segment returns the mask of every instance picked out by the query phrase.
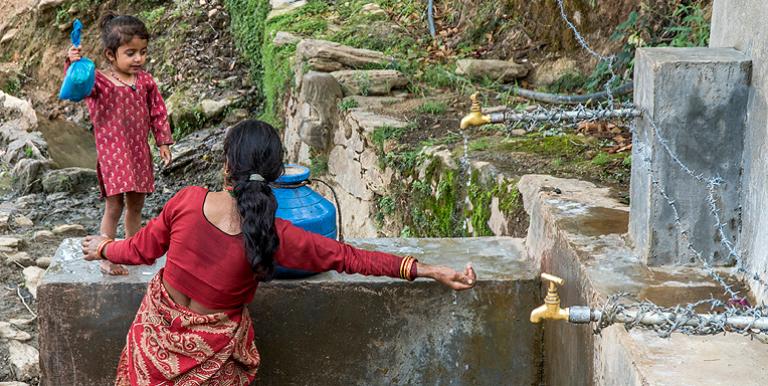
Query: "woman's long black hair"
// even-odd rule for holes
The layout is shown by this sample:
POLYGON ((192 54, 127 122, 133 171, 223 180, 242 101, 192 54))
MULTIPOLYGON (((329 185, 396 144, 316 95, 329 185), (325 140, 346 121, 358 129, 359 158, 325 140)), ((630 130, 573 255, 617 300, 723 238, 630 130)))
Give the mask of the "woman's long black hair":
POLYGON ((267 123, 256 120, 245 120, 232 127, 227 134, 224 143, 224 150, 228 172, 228 181, 232 186, 241 220, 241 228, 244 238, 247 258, 254 272, 260 280, 270 280, 274 274, 275 266, 272 258, 280 243, 275 227, 275 215, 277 203, 269 183, 275 181, 283 172, 283 146, 277 131, 267 123), (259 181, 255 174, 259 175, 265 180, 259 181))

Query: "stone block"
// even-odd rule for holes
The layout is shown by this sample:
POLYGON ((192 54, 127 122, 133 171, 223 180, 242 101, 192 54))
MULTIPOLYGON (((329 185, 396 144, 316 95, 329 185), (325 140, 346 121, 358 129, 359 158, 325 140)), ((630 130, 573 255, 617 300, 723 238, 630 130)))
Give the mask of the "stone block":
POLYGON ((745 55, 731 48, 644 48, 637 50, 635 63, 635 104, 644 113, 637 121, 637 131, 633 139, 631 190, 630 234, 643 261, 651 265, 674 264, 698 262, 688 250, 689 241, 712 263, 722 265, 734 264, 734 258, 722 244, 708 200, 708 180, 718 177, 723 181, 714 196, 728 241, 735 245, 740 229, 742 184, 741 180, 747 99, 750 85, 751 60, 745 55), (675 216, 662 190, 675 202, 682 224, 682 230, 675 224, 675 216), (681 231, 688 231, 689 237, 682 237, 681 231), (680 166, 679 162, 685 165, 694 175, 680 166))
MULTIPOLYGON (((540 340, 542 329, 528 322, 528 312, 541 301, 536 270, 524 259, 521 240, 509 238, 476 238, 472 239, 378 239, 356 240, 351 243, 360 247, 416 256, 422 261, 462 268, 467 260, 472 261, 478 273, 478 286, 470 291, 455 293, 437 283, 420 279, 413 283, 398 280, 326 273, 300 281, 276 281, 261 284, 250 307, 262 360, 259 376, 259 385, 313 384, 318 385, 355 384, 538 384, 541 361, 540 340)), ((78 239, 67 239, 61 245, 39 291, 41 385, 111 385, 120 351, 125 343, 125 335, 146 290, 146 283, 162 265, 129 267, 130 276, 107 277, 99 273, 97 262, 86 262, 80 258, 78 239)))
POLYGON ((392 90, 403 88, 408 84, 408 80, 399 71, 393 70, 343 70, 330 73, 341 85, 343 91, 345 96, 354 95, 360 95, 364 96, 373 95, 388 95, 392 90))
POLYGON ((349 47, 338 43, 323 40, 307 39, 303 39, 297 46, 296 54, 297 62, 306 61, 314 70, 319 71, 327 70, 329 68, 319 68, 317 65, 322 63, 325 66, 330 66, 335 69, 348 68, 352 69, 369 68, 377 66, 384 66, 392 62, 393 58, 378 51, 349 47))
POLYGON ((509 82, 524 77, 528 74, 529 68, 525 65, 516 63, 512 61, 497 60, 485 59, 461 59, 456 62, 456 74, 461 75, 465 75, 474 79, 484 80, 486 79, 498 82, 509 82))
POLYGON ((46 172, 42 179, 43 188, 46 193, 63 192, 87 192, 92 188, 97 188, 98 182, 96 170, 76 167, 59 169, 46 172))

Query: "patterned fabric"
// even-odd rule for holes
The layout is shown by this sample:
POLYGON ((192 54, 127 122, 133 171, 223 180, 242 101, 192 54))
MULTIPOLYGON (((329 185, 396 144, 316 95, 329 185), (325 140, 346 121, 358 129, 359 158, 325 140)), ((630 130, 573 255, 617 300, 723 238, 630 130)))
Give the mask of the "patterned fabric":
POLYGON ((134 385, 249 385, 254 379, 261 359, 255 345, 252 321, 246 308, 207 315, 202 315, 176 304, 170 297, 162 285, 162 269, 149 283, 148 290, 129 330, 125 347, 121 353, 115 386, 134 385))
POLYGON ((161 95, 151 75, 145 72, 138 73, 135 78, 135 89, 128 86, 115 84, 98 70, 95 85, 91 94, 86 100, 93 126, 98 159, 97 170, 102 196, 109 196, 130 191, 146 193, 154 192, 154 179, 152 162, 148 139, 150 128, 158 146, 173 143, 165 105, 161 95))

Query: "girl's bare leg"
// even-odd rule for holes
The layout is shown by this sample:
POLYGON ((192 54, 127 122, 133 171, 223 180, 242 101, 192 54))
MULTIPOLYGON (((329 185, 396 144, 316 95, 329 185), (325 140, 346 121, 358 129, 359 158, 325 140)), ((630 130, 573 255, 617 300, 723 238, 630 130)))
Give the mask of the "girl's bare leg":
POLYGON ((130 192, 125 193, 125 220, 126 238, 131 237, 139 231, 141 227, 141 214, 143 207, 146 193, 130 192))
MULTIPOLYGON (((105 200, 105 209, 100 228, 101 234, 111 238, 116 238, 117 226, 123 210, 124 204, 123 194, 117 194, 119 195, 107 196, 105 200)), ((127 269, 120 265, 114 264, 106 260, 100 260, 100 268, 103 273, 113 275, 127 275, 128 273, 127 269)))

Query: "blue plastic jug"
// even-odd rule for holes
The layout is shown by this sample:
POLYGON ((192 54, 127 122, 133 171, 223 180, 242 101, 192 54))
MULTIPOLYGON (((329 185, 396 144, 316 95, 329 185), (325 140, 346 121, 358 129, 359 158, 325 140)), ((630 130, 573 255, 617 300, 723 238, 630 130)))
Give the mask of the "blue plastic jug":
MULTIPOLYGON (((307 186, 311 174, 307 167, 288 163, 284 167, 285 171, 283 175, 277 179, 273 185, 273 192, 276 198, 278 206, 276 213, 276 217, 290 221, 295 225, 305 230, 316 233, 329 238, 337 239, 336 208, 332 203, 307 186)), ((312 275, 316 272, 311 272, 286 268, 277 266, 275 277, 279 279, 300 278, 312 275)))

